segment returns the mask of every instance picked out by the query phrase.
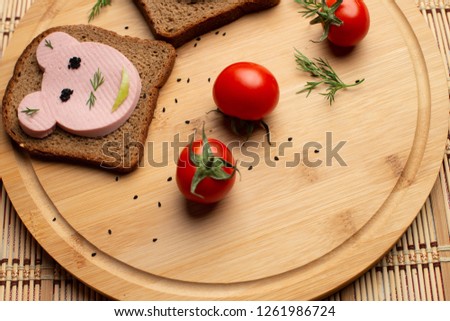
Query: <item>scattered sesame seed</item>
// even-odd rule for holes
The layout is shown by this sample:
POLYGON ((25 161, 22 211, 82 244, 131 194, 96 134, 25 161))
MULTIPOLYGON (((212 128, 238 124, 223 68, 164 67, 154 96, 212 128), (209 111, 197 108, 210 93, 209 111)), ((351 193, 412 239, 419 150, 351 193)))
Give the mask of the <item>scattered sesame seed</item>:
POLYGON ((163 107, 162 112, 165 113, 166 109, 167 108, 163 107))
POLYGON ((133 199, 135 200, 138 199, 138 195, 134 195, 133 199))
POLYGON ((55 216, 52 220, 54 223, 56 221, 56 217, 55 216))
POLYGON ((117 175, 115 178, 116 183, 118 180, 119 182, 119 177, 117 175))
POLYGON ((190 124, 190 120, 186 120, 185 123, 186 124, 190 124))
POLYGON ((170 177, 166 180, 169 182, 172 181, 172 177, 170 177))
POLYGON ((275 161, 279 161, 279 157, 277 156, 275 156, 274 159, 275 161))
POLYGON ((178 103, 178 99, 176 97, 174 101, 176 102, 174 103, 178 103))
POLYGON ((98 254, 94 252, 90 255, 93 257, 94 257, 98 254))
POLYGON ((125 26, 125 29, 128 30, 129 28, 129 26, 125 26))
POLYGON ((196 40, 199 41, 201 40, 201 37, 197 37, 196 40))
POLYGON ((112 234, 112 230, 110 229, 108 229, 108 234, 111 235, 112 234))
POLYGON ((187 83, 190 83, 190 78, 188 78, 187 81, 187 83))
POLYGON ((315 153, 316 153, 316 154, 320 152, 321 151, 317 149, 313 152, 315 153))
POLYGON ((248 168, 249 171, 253 169, 253 166, 251 164, 248 168))
POLYGON ((222 36, 226 36, 226 32, 225 31, 222 35, 222 36))
POLYGON ((290 142, 294 139, 291 137, 289 137, 288 140, 290 142))
POLYGON ((153 238, 153 241, 154 243, 157 242, 158 239, 157 238, 153 238))
POLYGON ((197 47, 197 43, 196 44, 195 42, 194 47, 197 47))
POLYGON ((215 35, 218 35, 219 33, 219 31, 217 31, 216 30, 215 35))
POLYGON ((162 206, 161 202, 158 202, 158 207, 160 208, 162 206))
POLYGON ((181 82, 182 79, 181 78, 177 78, 177 82, 181 82))

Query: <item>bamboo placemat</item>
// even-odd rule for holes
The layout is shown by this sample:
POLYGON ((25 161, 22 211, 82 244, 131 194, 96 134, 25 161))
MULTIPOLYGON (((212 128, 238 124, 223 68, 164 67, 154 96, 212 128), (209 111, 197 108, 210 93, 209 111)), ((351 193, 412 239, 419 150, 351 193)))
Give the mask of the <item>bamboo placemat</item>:
MULTIPOLYGON (((450 181, 450 148, 448 148, 436 182, 423 207, 414 221, 397 243, 372 269, 346 287, 330 296, 324 300, 352 300, 356 301, 377 300, 399 301, 426 300, 433 301, 450 299, 450 207, 449 199, 450 181)), ((50 257, 39 245, 22 223, 10 201, 0 180, 1 193, 0 198, 0 301, 43 300, 108 300, 104 297, 75 278, 50 257)), ((448 74, 450 69, 450 1, 429 0, 424 1, 413 0, 433 32, 448 74)), ((0 0, 0 59, 22 16, 35 0, 0 0)))

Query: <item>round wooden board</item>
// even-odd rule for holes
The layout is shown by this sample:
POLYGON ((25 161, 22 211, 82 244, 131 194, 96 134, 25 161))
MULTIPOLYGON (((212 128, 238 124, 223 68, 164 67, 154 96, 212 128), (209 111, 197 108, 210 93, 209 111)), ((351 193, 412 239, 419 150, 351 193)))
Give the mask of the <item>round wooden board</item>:
MULTIPOLYGON (((173 73, 160 94, 158 105, 149 133, 142 166, 131 174, 120 176, 100 169, 32 159, 14 147, 2 129, 0 136, 0 173, 12 202, 27 227, 45 249, 63 266, 80 279, 104 294, 123 300, 229 300, 252 299, 306 300, 319 298, 346 284, 370 267, 394 244, 414 218, 432 187, 440 165, 447 135, 448 99, 446 76, 434 39, 412 0, 387 0, 367 1, 372 20, 370 33, 362 43, 349 52, 339 52, 326 43, 313 43, 320 35, 320 26, 311 26, 298 12, 300 7, 294 1, 283 0, 279 6, 261 13, 250 15, 181 47, 173 73), (253 61, 267 66, 278 79, 281 91, 279 107, 265 120, 271 125, 273 146, 265 144, 264 130, 256 131, 247 144, 230 132, 217 113, 206 113, 215 108, 211 93, 213 82, 222 68, 236 61, 253 61), (235 157, 240 160, 241 178, 229 196, 215 206, 204 207, 186 202, 178 192, 174 178, 176 156, 195 128, 200 128, 205 121, 208 134, 233 145, 235 157), (315 91, 307 98, 296 93, 311 77, 295 68, 294 47, 309 56, 326 58, 345 82, 366 78, 362 85, 338 93, 332 107, 315 91)), ((0 93, 2 97, 17 58, 34 36, 52 26, 85 23, 93 1, 73 1, 37 0, 16 31, 0 67, 0 93)), ((142 17, 130 0, 116 0, 92 23, 122 34, 148 38, 152 37, 142 17)))

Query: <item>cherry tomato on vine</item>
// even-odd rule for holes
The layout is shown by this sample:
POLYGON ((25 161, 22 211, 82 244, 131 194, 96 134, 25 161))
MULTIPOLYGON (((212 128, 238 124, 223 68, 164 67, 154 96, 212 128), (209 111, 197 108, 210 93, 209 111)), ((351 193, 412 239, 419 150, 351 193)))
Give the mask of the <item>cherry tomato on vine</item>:
POLYGON ((272 73, 265 67, 255 63, 249 62, 238 62, 227 67, 220 73, 215 82, 213 88, 213 98, 219 110, 224 114, 241 120, 258 121, 262 119, 267 115, 274 110, 278 103, 279 97, 279 87, 276 79, 272 73))
POLYGON ((177 184, 180 191, 188 200, 206 204, 218 202, 226 196, 234 185, 237 168, 234 164, 234 160, 231 152, 222 141, 212 138, 207 138, 204 131, 201 139, 195 140, 185 147, 180 154, 177 165, 176 178, 177 184))
POLYGON ((368 33, 370 25, 370 17, 368 9, 363 0, 318 0, 314 1, 306 0, 294 0, 304 7, 305 11, 299 11, 306 17, 316 16, 309 24, 322 24, 324 31, 319 41, 327 39, 335 45, 343 47, 349 47, 354 46, 362 40, 368 33))
MULTIPOLYGON (((329 41, 338 46, 347 47, 353 46, 360 42, 368 33, 370 25, 370 18, 368 9, 363 0, 343 0, 334 13, 336 17, 342 21, 342 24, 339 26, 331 24, 327 37, 329 41)), ((327 0, 326 2, 328 7, 330 7, 338 1, 336 0, 327 0)))

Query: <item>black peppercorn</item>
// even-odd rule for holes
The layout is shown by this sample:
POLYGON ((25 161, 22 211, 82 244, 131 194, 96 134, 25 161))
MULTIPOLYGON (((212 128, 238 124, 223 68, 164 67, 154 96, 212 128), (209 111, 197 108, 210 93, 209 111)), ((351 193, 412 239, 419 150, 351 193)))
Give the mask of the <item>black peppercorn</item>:
POLYGON ((68 101, 73 93, 73 90, 66 88, 61 91, 61 93, 60 98, 62 102, 64 102, 68 101))
POLYGON ((80 66, 81 62, 81 58, 77 57, 72 57, 71 59, 70 57, 68 68, 71 69, 78 69, 80 66))

